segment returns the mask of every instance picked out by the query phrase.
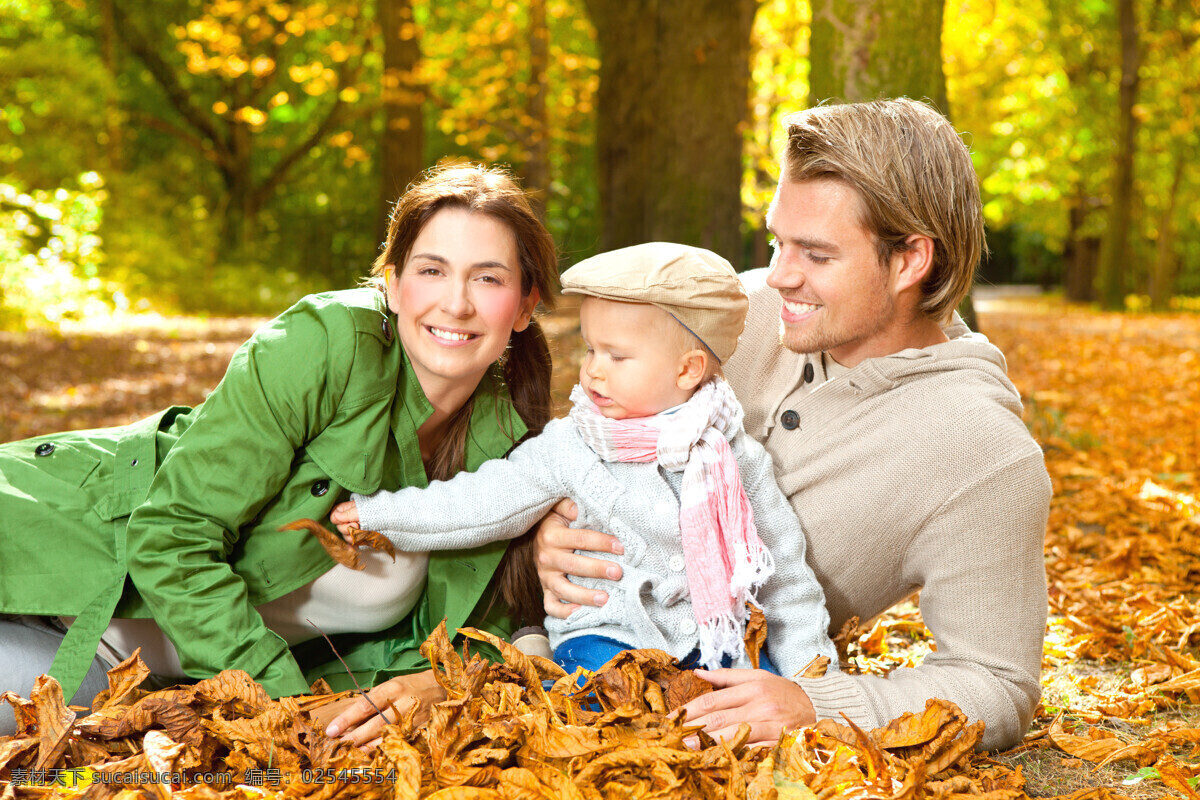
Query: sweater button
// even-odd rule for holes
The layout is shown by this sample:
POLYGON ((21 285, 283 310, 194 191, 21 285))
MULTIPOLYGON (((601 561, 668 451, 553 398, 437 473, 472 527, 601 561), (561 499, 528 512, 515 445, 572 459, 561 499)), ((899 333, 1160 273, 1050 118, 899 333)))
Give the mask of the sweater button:
POLYGON ((813 382, 815 375, 815 370, 812 363, 810 362, 805 364, 803 372, 803 378, 806 384, 813 382))
POLYGON ((42 443, 34 449, 35 456, 42 457, 51 455, 54 451, 55 445, 51 443, 42 443))
POLYGON ((794 430, 799 427, 800 422, 800 418, 797 412, 789 409, 784 412, 781 417, 782 426, 787 430, 794 430))
POLYGON ((695 634, 697 630, 697 626, 694 620, 689 619, 682 622, 679 627, 681 633, 688 636, 695 634))
POLYGON ((328 493, 329 489, 329 480, 318 480, 312 484, 310 491, 312 496, 317 497, 321 497, 328 493))
POLYGON ((685 566, 685 561, 683 556, 677 554, 670 557, 669 562, 669 567, 674 571, 678 572, 683 570, 685 566))

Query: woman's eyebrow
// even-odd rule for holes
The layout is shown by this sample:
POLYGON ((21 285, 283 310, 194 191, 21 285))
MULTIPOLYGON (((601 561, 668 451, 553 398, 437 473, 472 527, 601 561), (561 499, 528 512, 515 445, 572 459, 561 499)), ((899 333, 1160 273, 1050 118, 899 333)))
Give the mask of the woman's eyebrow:
MULTIPOLYGON (((496 269, 512 272, 513 270, 511 266, 503 262, 493 260, 475 263, 470 265, 470 269, 483 269, 487 268, 496 269)), ((409 261, 420 259, 431 261, 444 265, 449 265, 450 262, 445 257, 435 253, 416 253, 409 257, 409 261)))
POLYGON ((486 261, 484 262, 479 262, 470 266, 475 269, 485 268, 500 269, 511 273, 512 269, 507 263, 496 261, 486 261))

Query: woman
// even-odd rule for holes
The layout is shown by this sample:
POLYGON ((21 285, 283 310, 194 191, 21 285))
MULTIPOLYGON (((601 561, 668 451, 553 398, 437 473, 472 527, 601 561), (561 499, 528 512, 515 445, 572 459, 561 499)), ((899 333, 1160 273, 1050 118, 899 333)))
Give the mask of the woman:
MULTIPOLYGON (((321 635, 329 633, 362 686, 420 669, 419 645, 444 617, 450 630, 468 623, 499 631, 512 630, 507 610, 488 589, 504 555, 505 546, 390 558, 367 552, 364 574, 335 564, 311 533, 277 530, 297 518, 323 519, 347 493, 425 484, 502 455, 527 432, 538 432, 550 415, 548 346, 532 314, 539 300, 551 298, 556 262, 553 242, 518 187, 500 170, 457 166, 433 172, 399 199, 369 287, 308 297, 256 333, 235 355, 220 386, 196 409, 176 407, 127 427, 48 436, 0 445, 0 616, 0 687, 27 694, 35 675, 48 671, 62 682, 65 695, 85 704, 102 687, 106 665, 142 645, 152 671, 164 681, 242 668, 275 696, 302 693, 320 676, 336 687, 353 684, 321 635)), ((433 682, 414 678, 392 684, 391 691, 418 694, 433 682)))

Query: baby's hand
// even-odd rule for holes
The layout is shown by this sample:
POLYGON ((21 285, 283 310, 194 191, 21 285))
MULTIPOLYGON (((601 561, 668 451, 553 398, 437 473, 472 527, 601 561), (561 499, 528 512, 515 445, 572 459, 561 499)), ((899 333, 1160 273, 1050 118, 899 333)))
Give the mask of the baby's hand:
POLYGON ((358 528, 359 516, 356 504, 352 499, 337 505, 330 514, 330 519, 335 525, 346 541, 351 544, 355 543, 350 533, 351 528, 358 528))

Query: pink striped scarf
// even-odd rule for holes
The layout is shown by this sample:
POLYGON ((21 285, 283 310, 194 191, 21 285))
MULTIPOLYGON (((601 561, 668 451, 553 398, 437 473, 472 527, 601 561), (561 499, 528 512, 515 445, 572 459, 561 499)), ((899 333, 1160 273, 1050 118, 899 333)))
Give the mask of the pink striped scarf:
POLYGON ((657 461, 664 469, 683 472, 680 496, 680 531, 689 590, 699 635, 701 665, 710 669, 718 668, 726 654, 736 661, 744 654, 743 631, 747 617, 746 602, 757 604, 754 593, 774 571, 773 559, 756 532, 753 515, 729 441, 742 427, 743 411, 726 381, 717 378, 701 386, 688 401, 670 412, 648 417, 613 421, 603 416, 580 386, 573 387, 570 415, 585 443, 604 460, 648 463, 657 461))

